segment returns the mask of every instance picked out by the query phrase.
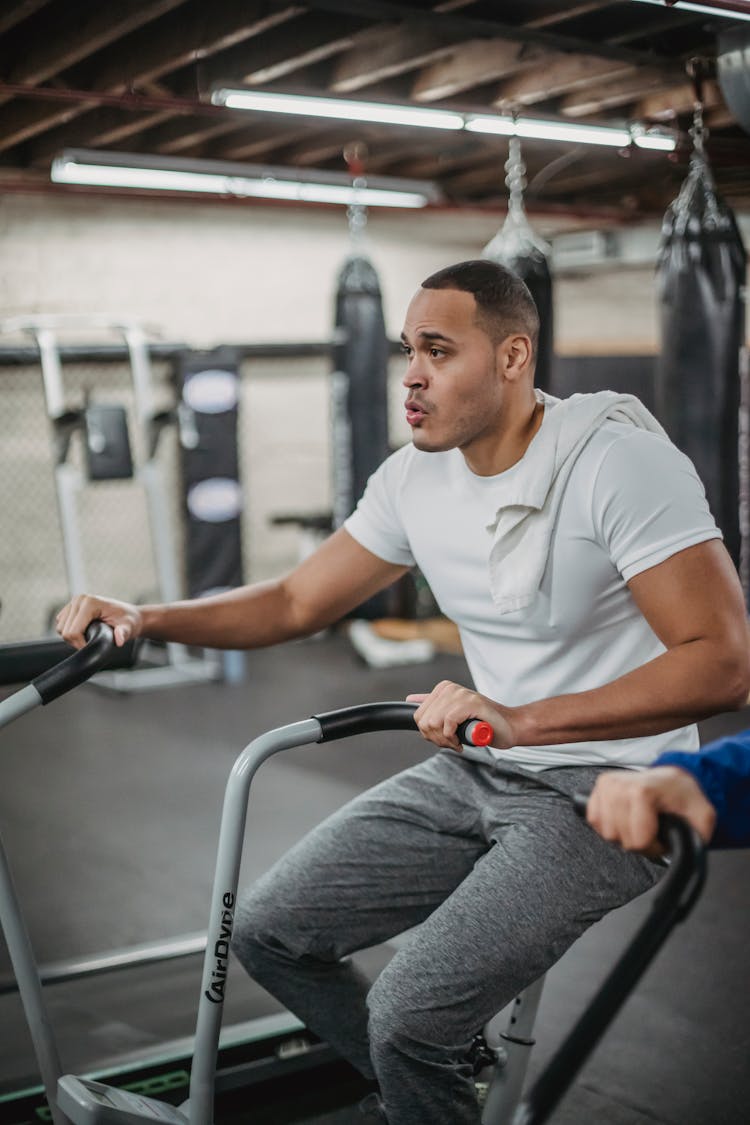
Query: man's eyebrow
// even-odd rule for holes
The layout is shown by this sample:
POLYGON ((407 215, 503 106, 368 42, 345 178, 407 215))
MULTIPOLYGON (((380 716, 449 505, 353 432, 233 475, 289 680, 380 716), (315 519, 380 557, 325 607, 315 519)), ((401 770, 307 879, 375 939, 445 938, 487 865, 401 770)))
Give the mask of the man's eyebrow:
MULTIPOLYGON (((426 341, 440 341, 451 344, 456 343, 453 339, 437 331, 422 330, 417 333, 417 338, 426 341)), ((408 338, 402 330, 400 337, 403 343, 408 343, 408 338)))

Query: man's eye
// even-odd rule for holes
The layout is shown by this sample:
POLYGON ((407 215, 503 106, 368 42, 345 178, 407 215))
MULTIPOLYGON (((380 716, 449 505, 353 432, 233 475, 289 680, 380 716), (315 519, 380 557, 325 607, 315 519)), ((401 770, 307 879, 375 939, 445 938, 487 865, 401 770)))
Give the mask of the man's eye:
POLYGON ((445 354, 443 350, 436 347, 430 348, 430 355, 434 358, 439 357, 445 354))
POLYGON ((400 347, 401 354, 408 357, 412 354, 412 350, 409 346, 402 344, 400 347))

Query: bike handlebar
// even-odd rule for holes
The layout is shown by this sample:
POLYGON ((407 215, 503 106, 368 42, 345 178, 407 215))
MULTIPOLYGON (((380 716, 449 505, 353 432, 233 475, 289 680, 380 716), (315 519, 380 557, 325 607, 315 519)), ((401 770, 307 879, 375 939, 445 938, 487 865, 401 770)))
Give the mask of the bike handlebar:
MULTIPOLYGON (((415 730, 414 714, 419 705, 403 701, 367 703, 312 716, 320 725, 322 734, 317 742, 321 743, 364 733, 393 730, 415 730)), ((488 746, 492 741, 495 732, 489 723, 475 719, 467 719, 457 728, 457 738, 463 743, 476 746, 488 746)))
POLYGON ((94 621, 87 628, 85 634, 87 643, 84 648, 76 651, 36 677, 32 683, 45 705, 86 681, 97 672, 113 665, 113 655, 122 653, 120 659, 115 662, 120 666, 130 666, 135 658, 133 648, 123 653, 115 647, 113 630, 102 621, 94 621))

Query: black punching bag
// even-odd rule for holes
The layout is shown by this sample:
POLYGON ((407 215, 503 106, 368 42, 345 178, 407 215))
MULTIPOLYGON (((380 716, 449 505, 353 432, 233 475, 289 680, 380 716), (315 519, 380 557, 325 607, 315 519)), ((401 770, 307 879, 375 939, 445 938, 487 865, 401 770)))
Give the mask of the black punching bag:
POLYGON ((657 285, 661 332, 661 350, 656 369, 656 407, 658 416, 675 444, 692 460, 705 487, 709 504, 735 563, 739 565, 741 543, 739 509, 740 495, 740 350, 744 342, 745 320, 744 297, 746 254, 734 214, 715 191, 712 175, 703 152, 702 136, 699 128, 689 172, 678 196, 665 214, 657 268, 657 285))
POLYGON ((506 181, 509 191, 508 213, 501 229, 482 251, 482 257, 507 267, 523 280, 529 289, 539 312, 540 328, 534 382, 539 389, 549 390, 551 385, 553 353, 553 292, 547 245, 529 224, 523 207, 524 168, 518 138, 512 137, 509 144, 509 158, 505 166, 507 172, 506 181))
MULTIPOLYGON (((332 389, 333 507, 333 526, 338 528, 353 510, 364 491, 368 478, 388 455, 387 373, 389 349, 384 322, 380 286, 375 269, 366 257, 355 254, 346 260, 339 274, 335 306, 332 389)), ((388 601, 384 592, 372 598, 357 610, 356 616, 375 619, 388 613, 388 601)))
POLYGON ((333 359, 335 369, 332 377, 333 497, 334 527, 339 527, 355 507, 363 492, 369 477, 388 455, 387 369, 389 349, 384 322, 380 287, 375 269, 366 257, 352 255, 345 262, 339 274, 336 301, 333 359))

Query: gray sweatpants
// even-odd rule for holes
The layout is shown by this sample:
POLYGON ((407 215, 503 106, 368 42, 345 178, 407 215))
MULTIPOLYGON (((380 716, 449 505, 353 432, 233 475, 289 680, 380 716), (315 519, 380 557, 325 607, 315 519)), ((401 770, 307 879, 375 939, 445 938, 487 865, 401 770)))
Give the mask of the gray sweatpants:
POLYGON ((488 752, 442 752, 361 794, 311 832, 250 889, 238 908, 233 950, 252 976, 368 1077, 377 1077, 389 1125, 476 1125, 480 1118, 467 1054, 472 1038, 488 1019, 549 968, 590 924, 655 884, 661 869, 650 861, 608 845, 576 815, 566 795, 591 787, 599 769, 591 767, 556 769, 537 774, 494 760, 488 752), (372 986, 346 957, 353 952, 383 941, 417 926, 372 986))

